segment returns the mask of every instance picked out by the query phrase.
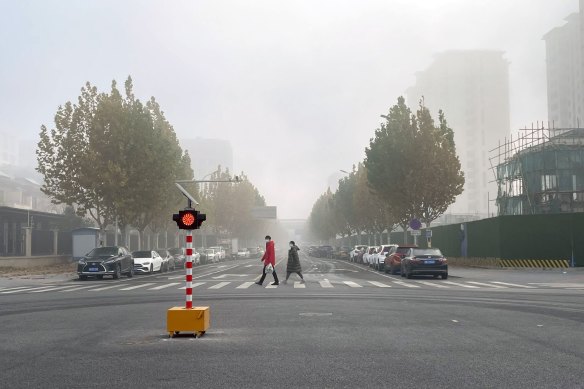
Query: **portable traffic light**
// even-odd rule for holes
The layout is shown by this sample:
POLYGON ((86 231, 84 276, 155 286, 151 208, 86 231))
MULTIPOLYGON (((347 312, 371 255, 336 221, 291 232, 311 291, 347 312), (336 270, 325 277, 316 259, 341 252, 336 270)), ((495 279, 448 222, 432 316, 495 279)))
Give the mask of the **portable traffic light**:
POLYGON ((199 212, 193 209, 189 209, 185 210, 181 210, 178 214, 173 214, 173 221, 176 222, 179 229, 191 230, 200 228, 202 223, 206 220, 206 215, 199 212))

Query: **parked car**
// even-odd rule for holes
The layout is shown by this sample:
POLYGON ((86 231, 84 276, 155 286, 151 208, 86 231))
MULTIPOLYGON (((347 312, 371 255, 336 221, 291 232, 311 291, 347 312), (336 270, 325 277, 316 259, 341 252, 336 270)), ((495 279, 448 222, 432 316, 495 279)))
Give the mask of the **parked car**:
POLYGON ((206 262, 209 263, 214 263, 219 262, 220 258, 220 254, 212 248, 207 248, 209 249, 205 249, 206 262))
POLYGON ((108 246, 104 247, 99 247, 92 250, 78 262, 77 272, 80 280, 85 280, 90 276, 94 276, 100 280, 105 275, 110 275, 115 279, 119 279, 123 273, 128 277, 132 277, 134 273, 134 261, 131 254, 125 247, 117 246, 108 246))
POLYGON ((392 244, 388 245, 381 245, 377 250, 377 252, 370 257, 372 261, 372 265, 376 270, 383 271, 385 266, 385 261, 386 257, 392 248, 397 247, 397 245, 395 244, 392 244))
POLYGON ((218 260, 219 261, 224 261, 226 258, 226 254, 224 248, 220 246, 213 246, 215 247, 211 247, 208 249, 213 249, 218 260))
POLYGON ((377 248, 374 246, 368 246, 363 255, 362 259, 362 263, 365 264, 369 265, 370 263, 370 259, 371 255, 375 254, 377 248))
POLYGON ((310 246, 309 247, 307 251, 307 252, 310 257, 316 257, 317 250, 317 246, 312 246, 314 245, 310 246))
POLYGON ((350 252, 350 259, 348 259, 352 262, 357 262, 356 260, 360 252, 366 248, 368 246, 362 245, 356 245, 350 252))
POLYGON ((174 258, 167 249, 157 249, 158 254, 162 257, 163 267, 164 271, 174 271, 176 268, 176 266, 174 258))
POLYGON ((319 246, 317 250, 317 257, 322 258, 332 258, 332 255, 334 250, 332 246, 328 245, 322 245, 324 246, 319 246))
POLYGON ((175 262, 175 267, 179 268, 183 267, 186 259, 184 252, 182 248, 169 248, 168 251, 173 257, 175 262))
POLYGON ((334 258, 337 259, 344 260, 348 260, 350 256, 350 254, 351 248, 347 246, 340 246, 335 250, 334 254, 334 258))
POLYGON ((249 249, 245 248, 241 248, 243 249, 239 249, 237 253, 237 258, 244 259, 250 258, 250 254, 251 256, 249 249))
POLYGON ((414 275, 431 275, 435 278, 441 275, 442 279, 448 279, 448 267, 447 260, 438 248, 409 248, 401 262, 401 276, 404 277, 410 278, 414 275))
POLYGON ((407 253, 409 249, 418 247, 415 245, 399 245, 391 249, 388 256, 387 255, 385 259, 385 265, 384 270, 386 273, 397 274, 401 269, 401 263, 402 259, 407 253))
POLYGON ((134 258, 134 273, 152 273, 156 271, 162 272, 163 268, 163 261, 160 255, 156 251, 150 250, 142 250, 138 251, 135 251, 131 254, 134 258))

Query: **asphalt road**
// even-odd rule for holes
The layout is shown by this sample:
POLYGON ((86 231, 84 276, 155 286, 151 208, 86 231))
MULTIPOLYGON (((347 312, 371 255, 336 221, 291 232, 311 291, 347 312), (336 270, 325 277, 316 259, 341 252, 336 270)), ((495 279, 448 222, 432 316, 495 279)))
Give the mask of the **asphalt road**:
MULTIPOLYGON (((110 387, 133 388, 169 387, 230 388, 296 387, 329 388, 584 388, 584 273, 555 271, 512 271, 451 269, 448 281, 422 277, 408 280, 342 261, 301 257, 307 285, 301 285, 293 274, 288 285, 273 287, 253 285, 262 269, 258 259, 242 260, 194 268, 194 304, 211 307, 211 328, 201 339, 185 336, 169 339, 166 333, 166 309, 184 304, 184 277, 181 271, 116 280, 57 280, 0 281, 0 386, 8 388, 110 387)), ((276 268, 281 279, 285 278, 285 259, 276 268)))

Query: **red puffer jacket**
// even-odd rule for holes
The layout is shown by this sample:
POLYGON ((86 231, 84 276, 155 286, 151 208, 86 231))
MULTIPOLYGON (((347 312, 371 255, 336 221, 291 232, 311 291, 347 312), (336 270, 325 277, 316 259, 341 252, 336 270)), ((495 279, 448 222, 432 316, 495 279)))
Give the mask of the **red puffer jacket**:
POLYGON ((269 265, 267 264, 272 264, 273 267, 275 267, 275 245, 274 241, 270 241, 266 243, 266 250, 262 258, 262 260, 265 266, 269 265))

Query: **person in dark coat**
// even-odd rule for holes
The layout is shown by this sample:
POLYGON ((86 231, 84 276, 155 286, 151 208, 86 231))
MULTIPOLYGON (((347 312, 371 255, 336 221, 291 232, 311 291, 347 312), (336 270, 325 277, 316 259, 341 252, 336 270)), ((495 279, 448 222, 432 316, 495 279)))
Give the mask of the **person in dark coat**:
POLYGON ((286 280, 282 282, 286 285, 288 279, 292 273, 297 273, 301 279, 301 283, 304 284, 305 282, 303 276, 301 272, 302 271, 299 258, 298 252, 300 249, 296 246, 294 241, 290 241, 290 249, 288 255, 287 270, 286 280))

